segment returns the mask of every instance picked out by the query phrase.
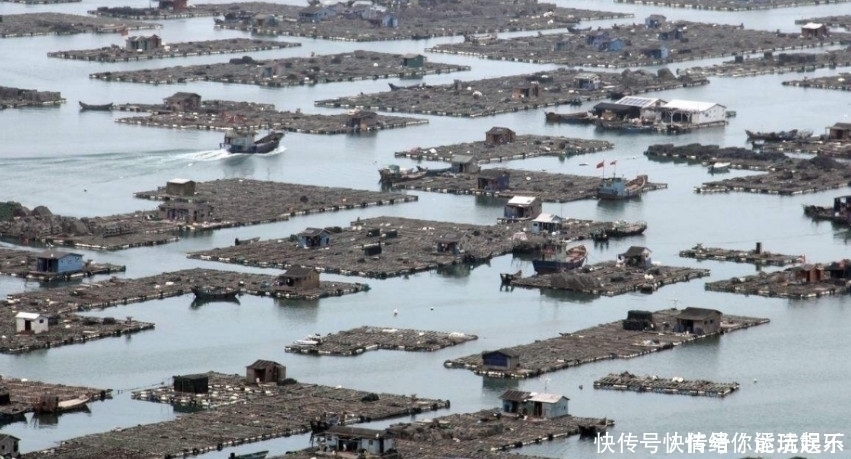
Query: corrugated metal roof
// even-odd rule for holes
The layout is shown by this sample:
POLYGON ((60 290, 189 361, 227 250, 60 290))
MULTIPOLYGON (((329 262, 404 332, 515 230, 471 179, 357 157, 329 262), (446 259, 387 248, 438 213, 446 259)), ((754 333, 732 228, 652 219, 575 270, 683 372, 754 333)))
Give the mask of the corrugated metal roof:
POLYGON ((38 319, 42 315, 38 313, 20 312, 14 317, 27 320, 33 320, 38 319))
POLYGON ((623 105, 633 106, 643 108, 653 105, 658 102, 666 103, 663 99, 654 98, 650 98, 631 96, 626 96, 615 102, 616 104, 623 105))
POLYGON ((816 30, 821 28, 825 25, 819 23, 810 22, 802 26, 802 29, 809 29, 816 30))
POLYGON ((705 111, 717 105, 718 105, 725 109, 725 106, 711 102, 694 101, 682 100, 672 100, 661 106, 664 108, 684 111, 693 112, 700 112, 705 111))
POLYGON ((536 197, 522 196, 514 196, 509 200, 508 205, 530 205, 537 199, 536 197))
POLYGON ((546 403, 556 403, 563 398, 568 398, 560 394, 542 393, 531 393, 529 398, 527 399, 528 401, 546 403))
POLYGON ((547 213, 542 213, 532 221, 539 222, 543 222, 547 223, 560 221, 562 219, 559 216, 547 213))
POLYGON ((525 391, 509 389, 500 396, 500 400, 504 400, 518 402, 522 402, 526 400, 531 394, 525 391))

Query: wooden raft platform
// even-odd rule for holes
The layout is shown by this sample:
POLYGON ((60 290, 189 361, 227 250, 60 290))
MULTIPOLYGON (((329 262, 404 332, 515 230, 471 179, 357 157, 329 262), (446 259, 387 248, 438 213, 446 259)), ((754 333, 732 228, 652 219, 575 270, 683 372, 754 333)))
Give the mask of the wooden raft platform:
POLYGON ((322 336, 318 335, 310 336, 285 347, 285 352, 318 355, 355 356, 367 351, 379 349, 421 352, 432 352, 479 338, 475 335, 453 332, 449 333, 436 331, 429 331, 410 329, 400 329, 389 327, 375 327, 363 326, 356 328, 322 336))
POLYGON ((479 117, 569 104, 578 98, 585 101, 609 98, 616 94, 628 93, 634 95, 648 92, 709 84, 709 79, 699 79, 686 76, 676 77, 669 72, 664 76, 642 70, 626 71, 621 73, 601 72, 591 72, 601 79, 600 89, 586 90, 581 88, 579 81, 590 74, 586 71, 562 68, 546 72, 469 81, 458 80, 453 84, 429 86, 316 101, 314 105, 331 108, 358 108, 372 110, 460 117, 479 117), (538 82, 540 89, 537 96, 525 97, 511 97, 515 89, 529 88, 532 81, 538 82))
POLYGON ((44 12, 40 13, 4 14, 3 19, 0 23, 0 38, 5 38, 50 35, 67 35, 83 33, 113 33, 118 34, 125 30, 140 30, 161 28, 159 24, 149 23, 138 21, 122 20, 117 22, 106 18, 102 18, 60 13, 44 12))
POLYGON ((698 193, 743 192, 789 196, 823 191, 851 186, 851 166, 830 158, 817 156, 811 159, 803 160, 789 160, 773 166, 767 174, 739 177, 718 181, 705 183, 701 186, 695 187, 694 191, 698 193))
POLYGON ((685 380, 681 378, 660 378, 656 376, 638 376, 625 372, 619 374, 613 373, 594 381, 594 389, 600 389, 630 391, 697 396, 724 397, 739 389, 739 383, 720 383, 703 380, 685 380))
MULTIPOLYGON (((407 423, 393 424, 387 428, 394 439, 396 448, 402 458, 433 459, 458 458, 492 459, 517 457, 517 449, 525 446, 538 445, 551 441, 581 434, 583 427, 603 425, 610 427, 614 425, 613 419, 565 416, 548 419, 530 417, 524 418, 515 414, 505 413, 498 409, 488 409, 475 412, 455 414, 407 423)), ((309 459, 313 457, 327 457, 328 453, 323 453, 315 447, 288 453, 278 459, 309 459)), ((519 457, 534 459, 541 457, 523 454, 519 457)))
POLYGON ((695 247, 685 250, 679 252, 679 256, 685 258, 692 258, 700 260, 728 261, 739 263, 749 263, 757 265, 783 266, 793 264, 802 263, 805 257, 801 255, 797 256, 780 254, 764 251, 760 249, 750 250, 737 250, 709 247, 705 247, 701 244, 697 244, 695 247))
POLYGON ((84 395, 91 401, 98 401, 112 398, 112 389, 101 389, 48 383, 14 378, 0 377, 0 389, 4 388, 9 392, 10 403, 6 405, 0 405, 0 421, 13 421, 22 420, 23 414, 33 412, 36 405, 43 394, 57 395, 59 401, 68 401, 77 399, 84 395))
POLYGON ((654 330, 642 331, 624 330, 621 320, 570 333, 564 333, 557 337, 535 341, 534 343, 506 348, 501 351, 517 354, 521 365, 515 370, 487 368, 483 366, 482 353, 447 361, 443 364, 448 368, 461 368, 470 370, 481 376, 511 378, 526 378, 538 376, 542 374, 597 361, 615 359, 627 359, 663 350, 672 349, 679 345, 707 337, 768 323, 770 319, 723 315, 720 332, 707 335, 696 335, 684 333, 673 333, 671 325, 677 323, 676 316, 681 312, 675 308, 653 312, 653 320, 654 330))
MULTIPOLYGON (((517 195, 538 197, 544 202, 553 202, 558 203, 597 198, 597 190, 602 181, 602 177, 596 177, 502 168, 495 168, 490 170, 508 173, 510 177, 509 188, 501 191, 482 190, 478 188, 478 173, 446 173, 392 184, 392 188, 454 194, 496 197, 509 199, 517 195)), ((667 184, 648 182, 642 192, 654 191, 667 188, 667 184)))
POLYGON ((762 3, 755 3, 751 2, 743 3, 731 2, 724 0, 615 0, 616 3, 624 3, 649 6, 681 8, 700 10, 719 11, 746 11, 765 10, 779 8, 790 8, 817 5, 824 5, 831 4, 844 3, 848 0, 780 0, 762 3))
POLYGON ((776 55, 769 53, 760 58, 752 58, 740 61, 726 61, 720 64, 716 64, 706 67, 697 66, 683 70, 689 74, 702 77, 739 77, 798 72, 798 73, 809 72, 819 69, 845 67, 851 66, 851 51, 843 49, 829 51, 822 53, 781 53, 776 55))
POLYGON ((837 75, 821 77, 809 78, 801 80, 793 80, 781 82, 783 86, 791 86, 805 88, 812 88, 834 90, 847 91, 851 90, 851 73, 844 72, 837 75))
POLYGON ((279 49, 302 46, 300 43, 240 38, 202 41, 194 42, 168 43, 168 45, 141 52, 116 46, 82 50, 71 50, 51 52, 47 53, 48 57, 99 62, 123 62, 170 58, 232 53, 244 53, 267 50, 279 49))
MULTIPOLYGON (((45 306, 31 303, 21 304, 7 299, 6 304, 12 307, 0 308, 0 332, 5 338, 0 339, 0 353, 7 354, 18 354, 75 344, 80 344, 95 340, 122 336, 153 329, 155 324, 144 322, 135 321, 129 317, 120 320, 110 317, 98 318, 84 317, 71 313, 63 313, 53 314, 49 312, 51 305, 45 306), (19 312, 37 312, 48 316, 48 320, 57 322, 48 329, 50 330, 37 334, 17 333, 15 315, 19 312)), ((7 298, 14 296, 10 294, 7 298)))
POLYGON ((819 40, 805 39, 798 33, 785 34, 759 30, 746 29, 737 25, 715 24, 678 20, 668 20, 659 28, 650 28, 643 25, 627 25, 619 24, 606 28, 595 28, 594 32, 606 34, 609 40, 621 40, 623 48, 614 53, 603 47, 585 46, 590 34, 543 34, 505 39, 493 39, 484 44, 468 40, 459 43, 441 44, 425 50, 428 52, 473 56, 487 59, 540 64, 553 64, 576 67, 617 68, 665 65, 669 63, 775 51, 820 47, 841 43, 839 38, 826 37, 819 40), (674 50, 663 58, 658 55, 652 57, 646 50, 660 49, 660 32, 678 30, 689 43, 688 53, 674 50))
POLYGON ((208 81, 224 83, 234 83, 274 87, 285 87, 389 78, 411 78, 469 70, 469 66, 425 62, 422 67, 410 67, 404 65, 402 55, 359 50, 349 53, 258 61, 242 58, 226 63, 170 67, 157 69, 103 72, 91 74, 89 77, 106 81, 157 84, 174 84, 195 81, 208 81))
MULTIPOLYGON (((202 400, 212 400, 217 408, 184 414, 171 421, 142 425, 74 438, 50 449, 26 454, 26 458, 80 459, 93 457, 143 459, 171 457, 176 458, 201 454, 243 444, 310 432, 310 422, 320 419, 328 413, 336 413, 354 423, 382 420, 448 407, 448 401, 433 399, 413 399, 409 396, 377 393, 294 382, 280 386, 273 384, 246 384, 244 376, 207 373, 214 384, 211 391, 191 398, 198 401, 197 406, 203 406, 202 400)), ((160 388, 165 394, 174 389, 160 388)))
POLYGON ((387 5, 389 10, 398 20, 394 27, 377 27, 370 21, 338 14, 318 22, 299 21, 300 6, 253 2, 210 5, 204 4, 192 5, 199 9, 217 8, 218 14, 231 13, 223 20, 216 21, 216 27, 239 30, 261 35, 280 35, 355 42, 420 39, 489 33, 557 29, 577 24, 581 20, 599 20, 634 17, 631 13, 625 13, 558 7, 551 3, 533 2, 516 3, 512 0, 469 0, 461 2, 441 3, 438 8, 431 4, 406 3, 402 7, 387 5), (279 20, 258 22, 255 18, 259 14, 271 15, 279 20))
POLYGON ((57 273, 37 271, 36 260, 37 252, 12 249, 0 246, 0 275, 5 275, 36 280, 43 282, 67 281, 95 275, 109 274, 126 271, 126 266, 109 264, 86 263, 81 271, 57 273))
POLYGON ((844 279, 828 279, 808 282, 798 276, 805 274, 804 270, 814 269, 811 264, 798 267, 788 268, 782 271, 770 273, 763 272, 753 275, 735 277, 730 279, 705 283, 705 289, 710 291, 783 298, 800 299, 815 298, 834 295, 845 295, 851 293, 844 279))
POLYGON ((596 152, 612 149, 614 145, 608 141, 550 136, 528 135, 519 135, 511 142, 493 145, 483 141, 414 149, 407 151, 394 153, 395 157, 402 157, 419 160, 451 162, 456 155, 472 156, 474 161, 479 164, 529 158, 541 156, 569 156, 596 152))
POLYGON ((623 265, 613 261, 594 264, 566 272, 526 277, 515 278, 510 282, 510 287, 536 288, 568 291, 593 295, 614 296, 639 291, 645 293, 651 293, 664 286, 680 282, 687 282, 696 278, 706 277, 710 274, 710 270, 680 267, 656 266, 646 269, 638 267, 623 265))
POLYGON ((0 109, 32 107, 55 106, 63 103, 67 100, 61 97, 61 92, 41 91, 0 86, 0 109))
POLYGON ((760 152, 745 148, 737 147, 726 147, 722 148, 717 145, 708 145, 696 143, 685 145, 663 144, 650 145, 644 154, 650 160, 662 162, 669 161, 677 162, 681 161, 691 164, 710 165, 717 161, 729 162, 732 168, 737 169, 763 171, 767 171, 775 165, 790 159, 787 155, 777 152, 760 152))

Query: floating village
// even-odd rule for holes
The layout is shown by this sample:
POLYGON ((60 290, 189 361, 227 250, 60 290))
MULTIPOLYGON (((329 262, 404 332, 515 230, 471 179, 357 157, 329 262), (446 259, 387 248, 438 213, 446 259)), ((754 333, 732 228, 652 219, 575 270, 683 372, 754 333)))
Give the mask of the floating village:
MULTIPOLYGON (((718 361, 741 345, 758 354, 780 309, 817 308, 815 300, 851 294, 851 261, 834 247, 832 260, 797 253, 798 240, 851 229, 851 124, 838 116, 815 133, 802 114, 781 127, 755 121, 747 101, 715 88, 717 79, 772 78, 776 98, 805 98, 814 91, 836 91, 837 100, 851 88, 851 16, 797 14, 841 3, 791 0, 617 0, 598 11, 530 0, 371 0, 340 2, 190 4, 187 0, 157 0, 145 7, 74 0, 10 0, 38 10, 0 15, 0 38, 17 45, 36 40, 52 48, 37 57, 98 89, 81 96, 51 89, 0 86, 0 113, 53 118, 71 110, 94 144, 114 130, 125 138, 180 138, 205 154, 173 159, 184 146, 152 147, 156 164, 111 166, 104 152, 104 168, 135 188, 124 196, 87 195, 83 214, 72 192, 48 204, 10 186, 0 203, 0 354, 15 365, 0 366, 0 459, 353 458, 433 458, 584 457, 620 431, 621 418, 634 419, 634 398, 695 409, 763 395, 718 361), (112 373, 117 361, 135 361, 147 382, 109 388, 59 367, 27 373, 27 365, 60 354, 112 373), (684 200, 726 204, 723 215, 744 228, 735 237, 680 244, 685 237, 716 237, 697 222, 677 222, 684 200), (752 233, 737 205, 754 198, 773 213, 812 224, 810 233, 766 238, 752 233), (782 6, 794 12, 782 32, 746 24, 684 20, 676 9, 749 13, 782 6), (48 445, 35 426, 71 423, 80 412, 101 420, 92 427, 63 429, 48 445), (194 343, 191 329, 219 330, 229 320, 215 342, 194 343), (205 29, 217 39, 192 39, 187 24, 205 29), (704 139, 732 139, 733 123, 744 144, 714 144, 704 139), (97 201, 120 200, 121 212, 101 211, 97 201), (132 417, 134 410, 164 410, 142 422, 132 417), (569 454, 545 446, 580 442, 569 454), (595 372, 587 392, 578 378, 587 370, 595 372), (194 354, 185 358, 177 369, 165 354, 194 354), (337 177, 335 160, 357 164, 337 177), (484 295, 474 280, 487 275, 490 291, 484 295), (356 145, 337 157, 332 142, 356 145), (282 162, 295 171, 284 180, 276 169, 282 162), (299 315, 314 332, 299 336, 299 315), (229 347, 253 354, 239 363, 229 347), (135 343, 159 346, 150 357, 135 343), (273 334, 258 325, 280 319, 273 334), (648 209, 671 207, 666 219, 648 209), (784 74, 821 72, 791 80, 784 74), (274 303, 275 317, 258 305, 274 303)), ((24 156, 0 154, 0 176, 24 156)), ((50 157, 57 176, 67 164, 50 157)), ((763 222, 778 232, 781 217, 763 222)))

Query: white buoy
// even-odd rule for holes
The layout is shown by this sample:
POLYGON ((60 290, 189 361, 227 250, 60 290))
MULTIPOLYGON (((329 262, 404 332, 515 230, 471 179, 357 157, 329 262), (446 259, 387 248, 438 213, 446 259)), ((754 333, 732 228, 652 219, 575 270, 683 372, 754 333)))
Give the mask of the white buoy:
POLYGON ((395 316, 399 315, 398 314, 398 309, 394 309, 393 314, 395 316))
POLYGON ((757 383, 757 379, 755 377, 753 381, 755 383, 757 383))

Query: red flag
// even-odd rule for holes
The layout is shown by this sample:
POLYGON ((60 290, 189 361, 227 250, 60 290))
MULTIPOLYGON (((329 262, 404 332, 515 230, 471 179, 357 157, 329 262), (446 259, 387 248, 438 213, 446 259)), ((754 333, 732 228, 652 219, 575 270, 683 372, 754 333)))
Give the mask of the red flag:
POLYGON ((602 161, 596 165, 596 168, 603 168, 605 164, 605 161, 602 161))
POLYGON ((615 165, 617 161, 618 160, 614 160, 610 162, 610 165, 615 165))

